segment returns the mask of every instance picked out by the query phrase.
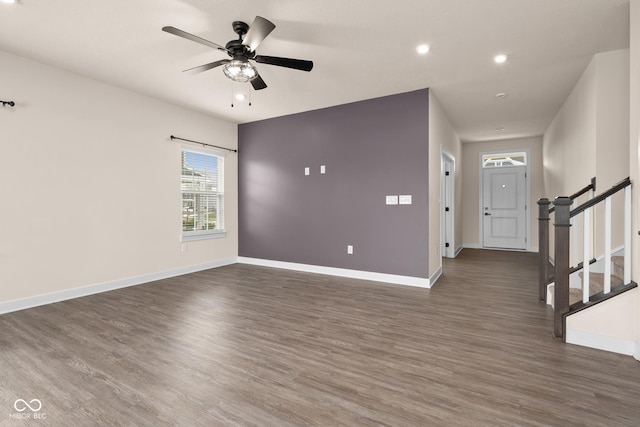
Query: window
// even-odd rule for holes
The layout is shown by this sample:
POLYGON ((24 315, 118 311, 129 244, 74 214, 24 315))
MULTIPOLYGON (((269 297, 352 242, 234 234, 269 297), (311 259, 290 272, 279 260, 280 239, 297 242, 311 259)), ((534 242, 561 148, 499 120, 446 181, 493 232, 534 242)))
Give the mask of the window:
POLYGON ((224 236, 224 186, 223 182, 224 170, 224 156, 214 152, 182 147, 181 152, 181 179, 182 211, 182 241, 224 236))
POLYGON ((526 152, 515 152, 513 153, 485 154, 482 157, 482 162, 483 168, 503 167, 508 166, 523 166, 527 164, 526 156, 526 152))

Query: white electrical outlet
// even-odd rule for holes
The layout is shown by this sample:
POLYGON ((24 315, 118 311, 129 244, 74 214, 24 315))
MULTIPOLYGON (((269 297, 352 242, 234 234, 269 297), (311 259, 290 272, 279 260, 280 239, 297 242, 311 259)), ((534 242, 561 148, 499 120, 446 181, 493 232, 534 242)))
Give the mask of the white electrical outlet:
POLYGON ((399 195, 399 204, 402 205, 411 205, 412 203, 412 195, 399 195))
POLYGON ((353 254, 353 245, 348 245, 347 248, 347 254, 353 254))
POLYGON ((326 167, 325 165, 321 165, 320 168, 320 172, 321 174, 325 174, 326 172, 326 167))
POLYGON ((396 195, 387 195, 386 198, 386 205, 397 205, 398 203, 398 196, 396 195))
POLYGON ((309 167, 305 167, 304 171, 305 175, 306 176, 310 175, 310 169, 309 167))

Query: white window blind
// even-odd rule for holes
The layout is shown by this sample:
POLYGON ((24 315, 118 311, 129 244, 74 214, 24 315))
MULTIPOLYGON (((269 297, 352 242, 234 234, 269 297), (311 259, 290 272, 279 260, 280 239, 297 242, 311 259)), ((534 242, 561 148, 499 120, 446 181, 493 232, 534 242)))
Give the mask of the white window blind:
POLYGON ((216 153, 183 147, 181 151, 181 183, 182 205, 182 234, 183 240, 189 240, 195 238, 204 238, 224 232, 224 156, 216 153))

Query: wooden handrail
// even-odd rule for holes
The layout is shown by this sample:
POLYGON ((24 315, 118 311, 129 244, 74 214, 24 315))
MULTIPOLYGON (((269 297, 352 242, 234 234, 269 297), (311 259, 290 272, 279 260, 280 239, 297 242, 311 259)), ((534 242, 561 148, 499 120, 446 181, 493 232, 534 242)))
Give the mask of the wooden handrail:
MULTIPOLYGON (((579 190, 575 193, 568 197, 571 201, 585 194, 589 191, 591 190, 595 192, 596 190, 596 177, 592 177, 591 180, 590 184, 579 190)), ((549 209, 549 213, 550 213, 554 212, 555 208, 555 206, 551 206, 549 209)))
POLYGON ((629 176, 614 186, 609 190, 589 200, 581 205, 570 211, 570 218, 574 217, 589 208, 594 206, 623 189, 632 184, 631 183, 629 176))

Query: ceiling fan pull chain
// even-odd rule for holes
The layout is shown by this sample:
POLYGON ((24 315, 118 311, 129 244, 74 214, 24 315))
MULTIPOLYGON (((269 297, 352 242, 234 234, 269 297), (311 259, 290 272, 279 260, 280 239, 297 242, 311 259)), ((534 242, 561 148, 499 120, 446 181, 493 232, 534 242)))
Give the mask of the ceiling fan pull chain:
POLYGON ((235 99, 234 90, 234 84, 232 80, 231 87, 231 106, 233 109, 234 105, 234 97, 235 99))

